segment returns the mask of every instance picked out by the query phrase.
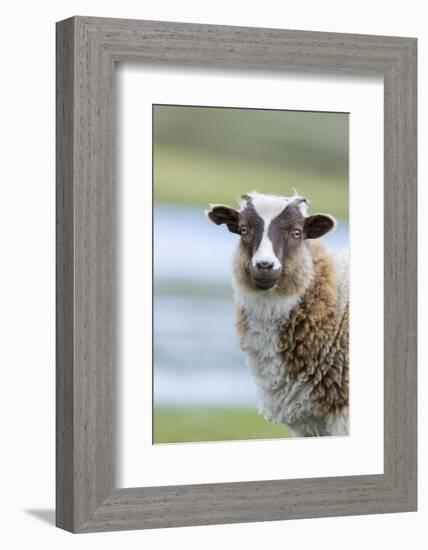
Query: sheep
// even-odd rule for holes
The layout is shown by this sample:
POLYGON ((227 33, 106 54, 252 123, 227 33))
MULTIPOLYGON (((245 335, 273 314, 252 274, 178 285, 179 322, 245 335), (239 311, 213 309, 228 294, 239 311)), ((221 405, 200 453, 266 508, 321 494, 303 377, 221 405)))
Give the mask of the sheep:
POLYGON ((308 201, 297 193, 290 197, 260 194, 255 191, 242 196, 238 210, 225 205, 211 205, 206 215, 216 225, 225 224, 230 232, 241 235, 233 262, 233 282, 237 329, 241 346, 256 383, 259 397, 258 411, 269 421, 287 425, 293 437, 339 435, 348 435, 349 417, 349 312, 347 254, 333 255, 318 238, 335 229, 336 221, 332 216, 325 214, 307 215, 308 201))

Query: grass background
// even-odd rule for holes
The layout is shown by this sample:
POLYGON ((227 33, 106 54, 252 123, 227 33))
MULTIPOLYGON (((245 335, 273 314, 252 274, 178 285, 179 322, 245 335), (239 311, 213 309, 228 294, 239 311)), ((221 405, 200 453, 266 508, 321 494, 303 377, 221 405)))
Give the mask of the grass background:
POLYGON ((241 408, 188 407, 163 407, 155 409, 155 417, 153 438, 155 443, 171 443, 259 439, 282 438, 289 437, 289 432, 286 426, 269 423, 253 409, 241 408))
POLYGON ((225 203, 233 206, 240 195, 255 189, 260 192, 285 195, 293 194, 293 187, 310 201, 312 211, 324 211, 343 219, 348 219, 348 115, 341 113, 332 113, 206 108, 202 107, 154 106, 153 116, 154 130, 154 172, 155 176, 154 195, 155 201, 186 205, 205 206, 209 203, 225 203))
POLYGON ((326 212, 343 219, 348 218, 348 189, 338 181, 336 177, 321 173, 310 177, 297 169, 285 168, 279 165, 261 165, 250 158, 245 164, 232 158, 219 159, 203 152, 196 155, 186 149, 180 150, 165 145, 157 149, 155 157, 156 186, 155 190, 157 202, 165 202, 177 204, 198 206, 206 208, 210 203, 222 203, 236 206, 238 197, 249 191, 256 190, 260 192, 283 195, 292 195, 295 189, 310 201, 312 211, 326 212), (334 196, 334 204, 330 198, 334 196))

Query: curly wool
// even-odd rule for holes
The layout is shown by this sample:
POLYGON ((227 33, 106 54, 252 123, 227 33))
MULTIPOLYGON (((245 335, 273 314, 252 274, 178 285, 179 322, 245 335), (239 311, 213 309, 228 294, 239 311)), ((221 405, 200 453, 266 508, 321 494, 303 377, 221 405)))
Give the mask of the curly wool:
POLYGON ((349 310, 348 303, 341 312, 337 303, 337 285, 334 267, 331 258, 325 255, 320 254, 314 258, 314 268, 315 276, 312 283, 303 296, 299 304, 293 309, 289 318, 279 329, 278 338, 278 349, 282 356, 292 378, 303 380, 310 388, 309 397, 313 403, 315 415, 338 414, 348 407, 349 395, 349 310))
POLYGON ((349 316, 347 278, 343 277, 334 258, 328 254, 321 243, 312 242, 305 248, 308 252, 306 276, 302 278, 302 269, 289 269, 275 291, 269 295, 276 308, 269 311, 264 293, 263 309, 258 308, 256 301, 260 295, 249 291, 249 285, 243 285, 246 276, 242 270, 243 263, 238 256, 235 263, 235 296, 237 303, 237 328, 240 335, 241 347, 248 357, 248 363, 258 385, 260 397, 260 411, 268 420, 287 424, 298 435, 323 435, 347 433, 349 393, 349 316))

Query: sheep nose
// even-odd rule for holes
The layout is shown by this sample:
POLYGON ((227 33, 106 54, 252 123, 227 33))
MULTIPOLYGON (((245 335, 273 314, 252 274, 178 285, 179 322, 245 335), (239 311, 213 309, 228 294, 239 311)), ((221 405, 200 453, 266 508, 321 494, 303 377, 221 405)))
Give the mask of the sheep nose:
POLYGON ((256 265, 258 269, 265 270, 270 270, 273 268, 274 264, 273 262, 267 261, 258 261, 256 265))

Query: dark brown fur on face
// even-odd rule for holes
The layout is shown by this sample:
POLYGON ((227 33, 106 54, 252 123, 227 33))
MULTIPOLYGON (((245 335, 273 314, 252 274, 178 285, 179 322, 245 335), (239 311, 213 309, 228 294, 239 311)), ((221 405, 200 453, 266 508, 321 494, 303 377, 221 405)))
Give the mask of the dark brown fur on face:
POLYGON ((264 221, 257 213, 250 200, 248 205, 239 215, 239 220, 238 231, 241 236, 240 247, 241 252, 246 261, 248 273, 254 286, 260 290, 266 290, 273 287, 277 282, 281 272, 281 269, 261 269, 253 265, 251 259, 260 245, 264 229, 264 221))
MULTIPOLYGON (((268 235, 272 242, 274 251, 282 266, 280 270, 271 271, 273 281, 279 294, 284 296, 298 294, 306 288, 312 275, 312 264, 307 247, 306 239, 316 234, 314 227, 319 227, 316 223, 311 227, 312 222, 316 216, 304 217, 298 205, 293 203, 287 206, 280 215, 270 223, 268 235)), ((254 232, 250 230, 248 234, 241 237, 238 257, 235 263, 235 274, 240 284, 250 290, 261 290, 255 281, 255 274, 251 259, 261 240, 254 239, 254 232)), ((243 224, 254 224, 254 218, 251 212, 252 208, 247 208, 239 215, 239 227, 243 224)), ((327 218, 330 223, 322 227, 317 231, 322 232, 325 227, 331 228, 334 222, 322 214, 321 219, 327 218)))
POLYGON ((322 214, 305 217, 300 208, 300 204, 307 201, 301 197, 286 206, 282 212, 271 221, 268 230, 268 236, 272 244, 273 250, 281 265, 279 268, 265 267, 253 264, 252 259, 260 244, 264 229, 264 220, 258 213, 253 204, 250 196, 244 195, 246 206, 241 212, 224 205, 215 205, 207 215, 216 225, 227 224, 228 230, 241 236, 240 245, 239 261, 235 266, 240 272, 238 276, 243 285, 255 290, 267 290, 276 286, 283 294, 293 294, 298 290, 301 279, 305 279, 307 275, 305 271, 305 258, 306 250, 305 239, 317 238, 330 230, 334 225, 334 220, 329 216, 322 214), (303 272, 299 272, 303 265, 303 272))

